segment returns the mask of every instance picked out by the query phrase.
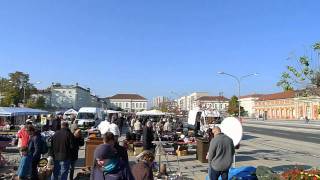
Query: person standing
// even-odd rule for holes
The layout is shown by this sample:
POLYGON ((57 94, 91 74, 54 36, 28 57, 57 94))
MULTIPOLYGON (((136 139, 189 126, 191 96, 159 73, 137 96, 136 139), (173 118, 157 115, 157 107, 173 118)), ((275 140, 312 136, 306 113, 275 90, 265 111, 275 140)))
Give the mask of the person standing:
MULTIPOLYGON (((112 140, 111 138, 109 144, 107 143, 98 145, 94 152, 94 162, 91 174, 90 175, 90 179, 93 180, 134 180, 134 177, 133 177, 129 166, 120 159, 118 158, 116 150, 112 144, 112 140)), ((109 134, 107 132, 105 136, 109 134)))
POLYGON ((22 126, 20 130, 18 131, 16 136, 18 139, 18 148, 27 147, 28 147, 28 143, 30 138, 28 133, 27 130, 27 126, 33 125, 32 124, 31 122, 27 122, 26 124, 22 126))
POLYGON ((83 146, 84 144, 84 137, 83 139, 81 131, 80 129, 76 129, 73 134, 74 134, 74 149, 73 147, 71 155, 70 168, 69 179, 72 180, 73 180, 75 165, 75 164, 78 159, 78 154, 80 146, 83 146))
POLYGON ((30 137, 30 139, 28 145, 28 152, 29 154, 32 158, 32 176, 31 176, 33 180, 37 180, 38 178, 38 174, 37 167, 41 157, 41 149, 42 145, 41 136, 40 132, 36 129, 35 128, 35 127, 31 125, 26 128, 28 128, 27 131, 30 137))
POLYGON ((152 125, 151 121, 149 121, 145 124, 147 125, 143 128, 143 146, 144 150, 153 150, 153 144, 152 146, 153 136, 153 132, 152 125))
POLYGON ((61 120, 60 116, 56 116, 52 121, 52 125, 51 129, 54 131, 56 131, 60 130, 61 126, 61 120))
POLYGON ((235 151, 234 145, 232 139, 227 136, 220 131, 222 130, 218 127, 215 127, 212 131, 213 135, 214 133, 214 138, 211 140, 208 152, 209 174, 210 180, 218 180, 219 176, 221 176, 222 180, 228 180, 228 173, 233 161, 233 158, 235 151))
POLYGON ((52 155, 54 162, 54 166, 53 173, 51 177, 51 180, 67 180, 68 176, 68 172, 70 167, 70 162, 74 148, 75 148, 74 137, 68 127, 68 123, 64 121, 61 125, 61 129, 56 132, 52 138, 52 155))
POLYGON ((32 174, 32 156, 28 154, 28 150, 27 147, 24 147, 20 148, 20 153, 21 157, 19 165, 17 172, 17 174, 18 178, 22 180, 25 179, 29 179, 32 174))

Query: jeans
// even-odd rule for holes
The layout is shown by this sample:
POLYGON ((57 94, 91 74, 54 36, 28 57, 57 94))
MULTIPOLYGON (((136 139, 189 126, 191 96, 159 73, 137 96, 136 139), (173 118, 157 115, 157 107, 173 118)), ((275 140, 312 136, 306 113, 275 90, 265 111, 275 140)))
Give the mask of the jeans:
POLYGON ((70 161, 68 160, 64 161, 54 161, 54 166, 53 173, 51 177, 51 180, 67 180, 68 178, 68 173, 70 166, 70 161))
POLYGON ((32 174, 31 178, 34 180, 37 180, 38 178, 38 170, 37 169, 40 159, 33 159, 32 162, 32 174))
POLYGON ((214 170, 211 166, 209 166, 208 173, 210 180, 218 180, 219 176, 221 176, 221 179, 224 180, 228 180, 228 175, 229 169, 228 169, 224 171, 218 171, 214 170))
POLYGON ((69 180, 73 180, 74 172, 76 161, 77 160, 72 160, 74 161, 70 161, 70 167, 69 180))

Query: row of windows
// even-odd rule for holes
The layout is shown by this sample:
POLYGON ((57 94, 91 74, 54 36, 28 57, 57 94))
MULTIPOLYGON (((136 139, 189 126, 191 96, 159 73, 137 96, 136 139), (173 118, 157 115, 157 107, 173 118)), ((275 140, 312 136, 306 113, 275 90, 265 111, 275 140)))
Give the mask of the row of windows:
POLYGON ((290 100, 274 100, 272 101, 267 101, 257 102, 255 103, 259 106, 276 105, 285 104, 289 104, 293 102, 290 100))
MULTIPOLYGON (((146 103, 131 103, 133 109, 134 108, 146 108, 146 103)), ((116 106, 122 108, 129 108, 130 103, 126 102, 127 103, 120 103, 114 102, 116 103, 112 103, 116 106)))

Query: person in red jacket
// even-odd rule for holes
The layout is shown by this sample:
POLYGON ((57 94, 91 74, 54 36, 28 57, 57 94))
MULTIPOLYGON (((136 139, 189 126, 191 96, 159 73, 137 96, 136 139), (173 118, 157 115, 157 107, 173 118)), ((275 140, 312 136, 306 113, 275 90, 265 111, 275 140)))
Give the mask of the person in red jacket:
POLYGON ((16 137, 17 135, 18 141, 18 147, 20 148, 24 147, 28 147, 28 144, 30 137, 27 131, 27 126, 33 125, 32 124, 31 122, 27 122, 25 126, 24 124, 19 131, 18 130, 16 137))

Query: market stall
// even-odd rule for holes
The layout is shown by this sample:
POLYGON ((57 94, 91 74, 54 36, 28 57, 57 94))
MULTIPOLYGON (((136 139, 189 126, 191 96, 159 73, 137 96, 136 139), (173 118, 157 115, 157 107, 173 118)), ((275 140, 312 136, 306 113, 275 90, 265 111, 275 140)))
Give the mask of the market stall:
POLYGON ((48 112, 43 110, 38 109, 26 108, 8 107, 0 107, 0 126, 5 124, 2 123, 8 123, 11 125, 19 125, 24 124, 28 116, 39 116, 39 118, 41 114, 48 114, 48 112))

